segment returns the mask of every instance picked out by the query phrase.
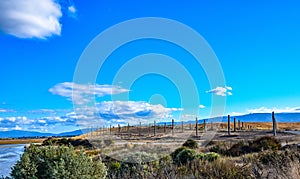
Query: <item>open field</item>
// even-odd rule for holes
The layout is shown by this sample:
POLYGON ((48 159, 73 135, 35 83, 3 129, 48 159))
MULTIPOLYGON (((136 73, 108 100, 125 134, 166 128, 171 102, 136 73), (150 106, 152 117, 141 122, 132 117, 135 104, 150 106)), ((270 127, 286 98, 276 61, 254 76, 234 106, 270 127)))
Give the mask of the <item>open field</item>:
MULTIPOLYGON (((172 131, 170 126, 167 126, 165 130, 163 126, 156 126, 156 136, 154 136, 154 126, 143 126, 140 128, 136 126, 129 126, 129 131, 127 126, 121 127, 120 134, 117 128, 112 128, 110 133, 115 135, 117 140, 125 140, 122 142, 129 142, 127 141, 138 142, 150 142, 155 139, 157 142, 161 139, 163 142, 167 139, 172 139, 172 131)), ((271 131, 272 129, 272 122, 250 122, 245 124, 245 130, 238 130, 237 132, 232 132, 230 137, 226 136, 227 132, 227 123, 214 123, 212 127, 213 131, 217 132, 213 139, 214 140, 238 140, 256 138, 260 136, 268 135, 272 135, 271 131), (251 126, 251 130, 247 128, 248 125, 251 126)), ((286 138, 294 135, 283 132, 286 131, 300 131, 300 122, 295 123, 277 123, 278 134, 277 138, 286 138)), ((184 139, 184 137, 189 136, 193 137, 195 134, 195 125, 186 125, 186 123, 183 127, 184 132, 182 132, 182 126, 180 125, 175 126, 174 132, 176 137, 183 138, 183 140, 179 140, 181 143, 184 139)), ((41 143, 46 139, 42 138, 35 139, 30 138, 26 139, 0 139, 0 145, 7 144, 18 144, 37 143, 41 143)), ((92 139, 91 135, 92 136, 101 136, 109 134, 109 129, 105 129, 75 137, 72 139, 92 139)), ((199 124, 199 140, 201 140, 202 133, 203 129, 203 124, 199 124)), ((209 122, 207 126, 208 133, 211 129, 211 124, 209 122)), ((233 131, 233 123, 231 123, 231 127, 232 131, 233 131)))
MULTIPOLYGON (((248 122, 250 123, 244 123, 244 128, 240 129, 236 129, 236 132, 233 131, 233 123, 231 123, 231 135, 228 135, 227 128, 227 123, 210 123, 206 124, 206 130, 204 130, 204 124, 198 124, 198 137, 196 134, 195 125, 187 124, 174 126, 174 130, 172 130, 172 126, 134 126, 124 126, 119 128, 103 129, 94 131, 74 138, 75 139, 86 139, 93 144, 93 146, 100 150, 98 152, 112 157, 116 159, 121 159, 132 153, 132 151, 149 153, 154 155, 159 154, 162 156, 172 153, 175 149, 179 147, 188 139, 192 139, 196 141, 200 147, 205 151, 209 145, 210 142, 222 142, 229 143, 228 146, 241 141, 247 142, 266 136, 273 136, 272 129, 272 123, 248 122)), ((278 139, 283 146, 287 144, 300 144, 300 133, 296 134, 300 127, 300 123, 277 123, 277 134, 276 139, 278 139), (296 132, 294 134, 289 131, 296 132)))

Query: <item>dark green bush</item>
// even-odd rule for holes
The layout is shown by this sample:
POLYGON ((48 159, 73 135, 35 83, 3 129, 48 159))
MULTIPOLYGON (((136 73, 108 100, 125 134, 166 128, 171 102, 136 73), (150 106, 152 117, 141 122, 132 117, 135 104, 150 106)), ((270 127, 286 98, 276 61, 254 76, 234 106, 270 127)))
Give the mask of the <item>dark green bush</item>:
POLYGON ((178 154, 182 151, 188 149, 187 147, 180 147, 179 149, 178 147, 175 151, 171 153, 171 158, 172 156, 173 161, 175 161, 178 154))
POLYGON ((187 147, 191 149, 197 149, 198 147, 198 145, 196 141, 191 139, 189 139, 181 146, 186 147, 187 147))
POLYGON ((43 142, 42 146, 56 145, 63 146, 61 145, 69 146, 67 145, 72 145, 74 147, 83 147, 89 149, 93 149, 93 145, 87 140, 86 139, 82 139, 60 138, 62 139, 58 138, 51 138, 53 137, 49 138, 44 141, 43 142))
POLYGON ((183 150, 177 154, 175 161, 175 163, 180 164, 184 164, 182 165, 186 164, 194 159, 195 159, 197 154, 195 150, 191 149, 185 149, 183 150))
POLYGON ((250 150, 253 152, 259 152, 265 150, 279 150, 281 147, 281 143, 276 139, 273 137, 266 136, 262 137, 249 143, 250 150))
POLYGON ((15 179, 24 178, 71 178, 75 179, 84 178, 104 178, 106 175, 106 167, 100 160, 94 161, 89 157, 82 151, 76 152, 72 146, 42 146, 38 147, 32 144, 30 147, 26 149, 20 159, 14 166, 11 173, 12 178, 17 178, 15 179))
POLYGON ((248 144, 247 144, 242 141, 239 142, 235 144, 227 151, 227 155, 232 156, 240 156, 251 152, 251 150, 248 144))
POLYGON ((228 150, 225 145, 217 144, 216 145, 210 148, 209 151, 212 152, 217 153, 223 155, 227 155, 228 154, 228 150))

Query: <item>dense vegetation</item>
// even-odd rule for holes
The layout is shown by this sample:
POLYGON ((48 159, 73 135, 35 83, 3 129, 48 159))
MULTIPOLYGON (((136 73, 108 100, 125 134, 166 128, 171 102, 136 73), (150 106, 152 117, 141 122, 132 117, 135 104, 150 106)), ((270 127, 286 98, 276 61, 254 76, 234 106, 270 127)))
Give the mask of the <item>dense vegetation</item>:
POLYGON ((25 178, 79 178, 104 178, 106 175, 106 167, 100 160, 94 161, 82 151, 75 151, 73 146, 52 146, 54 145, 38 147, 32 144, 29 148, 27 148, 21 158, 12 169, 11 176, 16 179, 25 178))
POLYGON ((82 143, 86 145, 85 151, 79 150, 79 146, 73 147, 72 144, 77 144, 82 142, 65 139, 59 139, 45 141, 43 146, 32 146, 25 151, 20 160, 13 168, 12 173, 12 178, 238 178, 272 178, 281 176, 287 178, 300 178, 300 154, 298 145, 281 147, 280 143, 273 137, 264 137, 253 141, 245 142, 238 142, 228 146, 221 142, 212 142, 210 149, 211 152, 202 152, 198 148, 197 141, 189 140, 171 154, 159 159, 156 155, 150 154, 143 152, 134 152, 121 162, 107 156, 103 156, 97 152, 91 155, 88 143, 84 142, 82 143))

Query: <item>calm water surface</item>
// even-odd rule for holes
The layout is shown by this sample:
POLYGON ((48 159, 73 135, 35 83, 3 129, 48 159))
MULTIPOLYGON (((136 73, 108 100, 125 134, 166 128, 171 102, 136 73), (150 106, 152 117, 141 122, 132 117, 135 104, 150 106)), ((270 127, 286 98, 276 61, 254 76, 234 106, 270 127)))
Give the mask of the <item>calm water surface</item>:
POLYGON ((19 160, 20 156, 24 151, 24 148, 25 144, 14 144, 10 145, 0 145, 0 178, 3 174, 3 176, 9 176, 10 170, 11 172, 11 167, 19 160))

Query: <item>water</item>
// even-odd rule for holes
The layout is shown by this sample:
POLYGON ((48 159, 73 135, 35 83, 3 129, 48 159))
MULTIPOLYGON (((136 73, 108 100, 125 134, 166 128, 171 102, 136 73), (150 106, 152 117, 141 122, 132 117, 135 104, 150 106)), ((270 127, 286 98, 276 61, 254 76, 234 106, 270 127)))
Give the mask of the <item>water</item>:
POLYGON ((11 167, 20 159, 20 155, 24 152, 24 144, 12 144, 10 145, 0 145, 0 178, 3 174, 3 176, 9 176, 9 175, 11 171, 11 167))

